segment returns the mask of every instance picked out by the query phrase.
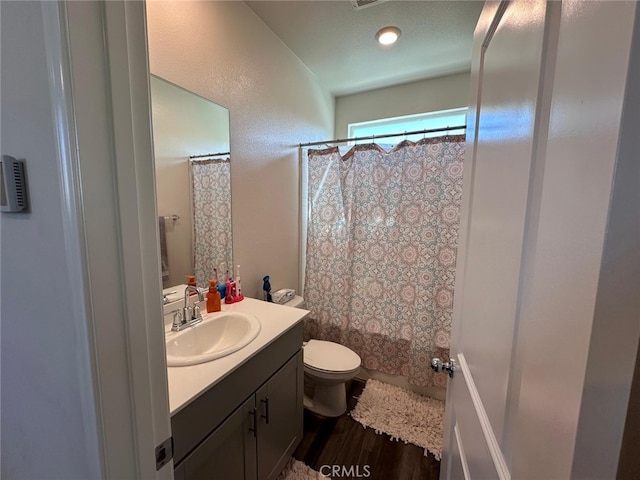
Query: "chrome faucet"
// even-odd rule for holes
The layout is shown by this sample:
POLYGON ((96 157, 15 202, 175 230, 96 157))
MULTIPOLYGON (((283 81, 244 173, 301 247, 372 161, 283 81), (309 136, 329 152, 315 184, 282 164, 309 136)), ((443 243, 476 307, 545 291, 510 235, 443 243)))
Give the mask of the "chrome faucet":
POLYGON ((204 296, 201 290, 193 286, 188 286, 185 288, 184 299, 184 306, 182 310, 175 310, 173 320, 172 331, 177 332, 201 322, 203 320, 201 315, 199 306, 196 303, 193 307, 189 306, 189 302, 190 292, 194 292, 197 293, 199 302, 204 301, 204 296))

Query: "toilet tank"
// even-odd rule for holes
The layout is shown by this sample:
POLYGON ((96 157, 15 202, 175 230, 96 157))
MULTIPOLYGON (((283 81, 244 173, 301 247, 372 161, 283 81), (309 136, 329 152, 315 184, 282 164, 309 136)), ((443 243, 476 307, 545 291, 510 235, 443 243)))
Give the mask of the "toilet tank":
POLYGON ((305 304, 304 303, 304 298, 300 296, 296 295, 293 299, 288 302, 287 301, 284 305, 291 307, 298 308, 304 308, 305 304))

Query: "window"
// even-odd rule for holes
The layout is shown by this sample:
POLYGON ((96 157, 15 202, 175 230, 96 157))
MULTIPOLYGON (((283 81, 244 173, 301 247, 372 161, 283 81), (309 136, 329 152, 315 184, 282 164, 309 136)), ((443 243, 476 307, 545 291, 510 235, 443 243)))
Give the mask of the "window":
MULTIPOLYGON (((349 124, 348 129, 348 138, 360 137, 381 136, 391 134, 457 126, 463 126, 466 122, 467 107, 459 108, 425 113, 356 123, 349 124)), ((427 137, 431 137, 443 135, 443 132, 433 132, 433 133, 409 135, 397 138, 391 137, 388 142, 382 143, 397 143, 405 138, 414 141, 427 137)), ((464 129, 458 129, 445 132, 452 135, 465 134, 464 129)), ((367 143, 372 140, 361 140, 350 144, 359 143, 367 143)))

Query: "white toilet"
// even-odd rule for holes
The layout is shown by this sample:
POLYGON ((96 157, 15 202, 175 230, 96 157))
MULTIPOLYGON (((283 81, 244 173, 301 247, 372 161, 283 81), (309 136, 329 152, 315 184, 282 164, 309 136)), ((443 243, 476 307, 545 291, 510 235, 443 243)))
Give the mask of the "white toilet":
MULTIPOLYGON (((303 349, 305 385, 304 407, 317 414, 329 417, 341 416, 347 410, 345 384, 357 374, 360 368, 361 360, 357 354, 348 348, 337 343, 312 339, 304 344, 303 349)), ((304 308, 304 299, 296 295, 292 300, 284 304, 291 307, 304 308)))

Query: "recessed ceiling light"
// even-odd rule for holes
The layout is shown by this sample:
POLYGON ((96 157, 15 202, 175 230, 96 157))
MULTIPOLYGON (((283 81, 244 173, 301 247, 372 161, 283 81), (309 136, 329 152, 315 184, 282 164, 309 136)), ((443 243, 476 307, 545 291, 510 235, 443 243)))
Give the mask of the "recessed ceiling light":
POLYGON ((400 29, 392 26, 388 26, 383 28, 376 33, 376 39, 380 44, 385 45, 390 45, 396 42, 399 37, 401 33, 400 29))

